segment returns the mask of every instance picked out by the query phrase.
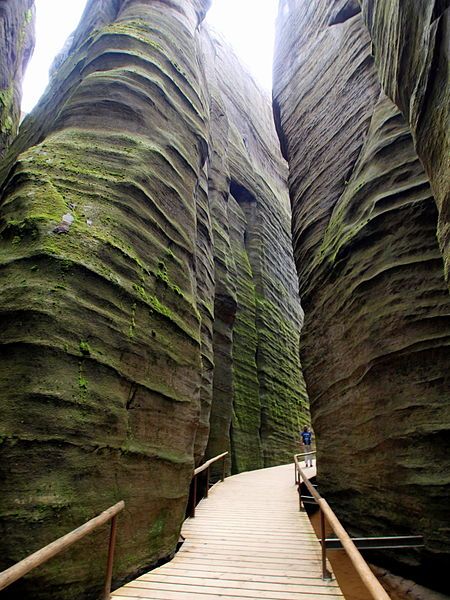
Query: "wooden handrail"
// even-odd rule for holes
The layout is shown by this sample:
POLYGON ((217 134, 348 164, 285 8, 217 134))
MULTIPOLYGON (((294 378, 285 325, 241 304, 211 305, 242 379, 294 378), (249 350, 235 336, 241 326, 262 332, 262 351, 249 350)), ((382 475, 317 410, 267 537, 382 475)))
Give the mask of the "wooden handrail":
POLYGON ((301 457, 312 454, 316 454, 316 450, 311 450, 313 451, 302 453, 296 454, 295 457, 301 457))
MULTIPOLYGON (((303 457, 308 456, 312 454, 316 454, 316 450, 312 450, 314 451, 303 453, 301 453, 294 455, 294 459, 295 477, 295 482, 298 486, 299 482, 299 477, 297 468, 298 460, 299 457, 303 457)), ((300 508, 301 506, 301 500, 300 502, 300 508)))
POLYGON ((209 460, 194 470, 194 476, 198 475, 200 473, 205 470, 212 464, 223 458, 228 455, 228 451, 223 453, 209 460))
POLYGON ((116 525, 116 515, 125 508, 125 501, 121 501, 106 510, 96 517, 85 523, 76 529, 61 537, 12 566, 0 573, 0 590, 4 589, 34 569, 65 550, 72 545, 96 529, 112 519, 109 546, 106 577, 103 598, 109 600, 110 596, 113 558, 114 556, 116 525))
POLYGON ((210 459, 200 466, 194 470, 193 477, 191 506, 190 513, 190 517, 193 518, 195 517, 195 510, 197 502, 197 476, 201 473, 206 470, 205 497, 208 497, 209 486, 209 482, 210 466, 214 463, 222 459, 223 461, 222 475, 221 480, 224 481, 225 477, 225 458, 228 454, 228 452, 225 452, 215 457, 210 459))
POLYGON ((299 465, 297 455, 293 457, 296 469, 299 474, 298 483, 300 489, 301 479, 309 491, 316 501, 321 512, 321 533, 322 555, 324 579, 327 573, 326 564, 326 547, 325 540, 326 536, 325 531, 324 517, 325 517, 347 553, 355 569, 358 573, 368 590, 374 600, 389 600, 389 596, 371 570, 352 540, 327 502, 317 491, 312 485, 299 465))

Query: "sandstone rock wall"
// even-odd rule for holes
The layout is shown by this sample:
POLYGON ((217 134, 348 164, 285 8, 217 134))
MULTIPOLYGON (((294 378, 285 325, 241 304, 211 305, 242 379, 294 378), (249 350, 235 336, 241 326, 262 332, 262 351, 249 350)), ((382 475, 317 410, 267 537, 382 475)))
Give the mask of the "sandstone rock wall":
POLYGON ((448 560, 447 508, 449 463, 449 377, 450 303, 441 252, 436 237, 438 214, 429 181, 415 151, 411 130, 397 108, 382 92, 373 58, 371 40, 356 2, 318 2, 307 4, 287 0, 280 5, 275 71, 274 110, 284 153, 290 164, 289 182, 293 215, 294 252, 305 319, 302 335, 301 356, 310 398, 312 417, 319 448, 319 480, 322 491, 351 531, 365 535, 424 534, 425 551, 386 555, 396 569, 431 586, 444 586, 442 565, 448 560))
POLYGON ((2 158, 7 148, 17 132, 20 116, 21 87, 24 70, 32 52, 34 44, 33 28, 34 16, 34 0, 0 0, 0 159, 2 158))
MULTIPOLYGON (((305 396, 298 359, 298 334, 301 317, 290 250, 285 169, 276 147, 268 103, 233 60, 222 73, 225 53, 198 28, 208 1, 105 0, 89 2, 80 25, 57 62, 49 89, 23 126, 0 167, 1 362, 0 383, 2 401, 1 474, 4 485, 0 506, 2 541, 1 566, 7 566, 73 528, 122 498, 127 508, 120 518, 115 576, 118 583, 174 551, 184 514, 193 466, 205 455, 231 449, 234 469, 254 468, 290 459, 299 425, 305 417, 305 396), (243 109, 253 104, 263 107, 254 120, 248 120, 243 109)), ((106 531, 100 531, 59 559, 48 563, 5 593, 5 597, 25 597, 31 588, 35 599, 95 598, 102 581, 106 551, 106 531)))
MULTIPOLYGON (((193 442, 197 424, 201 366, 200 317, 196 301, 197 222, 195 200, 207 149, 207 122, 194 22, 181 5, 135 1, 122 3, 114 19, 85 36, 62 65, 40 107, 31 115, 10 153, 20 152, 4 183, 2 199, 2 364, 3 428, 2 463, 6 484, 1 504, 5 530, 3 560, 7 565, 73 528, 123 497, 128 508, 121 518, 116 575, 121 578, 172 552, 177 541, 193 464, 193 442), (63 221, 68 214, 75 220, 69 225, 63 221)), ((106 550, 104 532, 74 549, 72 559, 51 562, 33 575, 38 597, 89 597, 100 584, 106 550), (67 580, 74 583, 63 592, 58 591, 67 580)))
POLYGON ((450 0, 420 0, 413 2, 374 0, 361 0, 363 15, 371 36, 376 67, 383 89, 399 108, 407 121, 414 139, 415 147, 429 177, 439 214, 437 233, 444 259, 445 273, 448 280, 450 265, 450 109, 448 98, 450 92, 449 69, 450 28, 450 0))

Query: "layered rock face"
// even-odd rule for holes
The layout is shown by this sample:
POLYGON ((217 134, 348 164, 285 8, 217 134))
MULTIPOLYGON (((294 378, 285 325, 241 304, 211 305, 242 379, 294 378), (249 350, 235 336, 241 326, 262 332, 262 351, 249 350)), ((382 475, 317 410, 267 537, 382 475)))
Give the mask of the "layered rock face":
POLYGON ((439 214, 437 233, 444 259, 445 273, 448 281, 450 266, 450 114, 449 92, 450 0, 420 0, 414 3, 397 0, 390 2, 383 0, 361 0, 363 15, 371 36, 376 67, 384 90, 400 109, 408 123, 415 143, 415 147, 430 180, 439 214))
POLYGON ((285 1, 280 6, 275 71, 274 110, 283 150, 290 167, 289 184, 292 204, 294 248, 305 320, 302 335, 301 355, 319 449, 320 488, 351 531, 366 535, 423 534, 426 550, 408 553, 397 551, 389 558, 404 574, 433 586, 444 587, 443 564, 448 560, 449 430, 450 421, 449 382, 450 298, 445 280, 442 256, 436 237, 438 213, 429 180, 416 153, 411 130, 398 108, 383 93, 371 51, 371 40, 357 3, 337 0, 308 3, 285 1))
POLYGON ((23 73, 34 46, 33 24, 34 18, 34 0, 0 0, 0 133, 0 159, 2 158, 8 146, 16 134, 20 118, 20 109, 21 87, 23 73))
MULTIPOLYGON (((174 551, 184 514, 193 466, 205 455, 231 450, 233 470, 254 468, 290 459, 304 413, 304 390, 298 358, 298 335, 301 319, 290 249, 285 167, 277 151, 268 103, 224 49, 197 28, 207 10, 208 1, 92 0, 55 70, 51 84, 37 109, 27 118, 1 166, 0 250, 2 335, 0 377, 3 410, 1 471, 4 482, 1 501, 2 567, 8 566, 123 498, 127 508, 120 518, 115 575, 118 583, 174 551), (253 104, 261 109, 252 121, 244 113, 253 104)), ((25 597, 32 588, 34 598, 94 598, 100 589, 106 553, 106 532, 102 530, 9 589, 4 597, 25 597)))

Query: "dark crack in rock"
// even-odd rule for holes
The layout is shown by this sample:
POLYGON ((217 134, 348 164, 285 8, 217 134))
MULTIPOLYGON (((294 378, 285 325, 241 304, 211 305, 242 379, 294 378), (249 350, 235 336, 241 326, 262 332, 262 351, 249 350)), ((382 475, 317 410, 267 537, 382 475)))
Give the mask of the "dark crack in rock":
POLYGON ((298 437, 299 428, 307 414, 305 386, 298 362, 298 333, 301 324, 294 265, 290 257, 290 225, 286 184, 286 166, 281 158, 271 117, 270 102, 259 90, 251 78, 242 68, 229 47, 217 38, 213 42, 205 40, 205 50, 211 93, 211 125, 214 139, 210 174, 216 271, 215 328, 215 356, 220 357, 214 376, 214 397, 208 455, 215 455, 227 439, 232 452, 233 469, 237 471, 289 462, 298 437), (231 84, 236 75, 241 83, 239 87, 231 84), (250 116, 247 110, 251 104, 253 108, 250 116))

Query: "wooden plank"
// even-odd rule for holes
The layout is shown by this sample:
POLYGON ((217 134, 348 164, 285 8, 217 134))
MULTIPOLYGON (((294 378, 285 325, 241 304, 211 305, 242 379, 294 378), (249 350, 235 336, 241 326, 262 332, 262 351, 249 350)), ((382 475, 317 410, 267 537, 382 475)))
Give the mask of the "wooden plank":
POLYGON ((266 562, 263 567, 260 562, 247 563, 243 563, 239 561, 232 562, 228 561, 217 561, 211 562, 190 557, 190 560, 177 563, 176 566, 183 568, 190 568, 191 565, 201 567, 205 570, 215 569, 219 571, 227 570, 231 572, 240 572, 244 573, 249 572, 257 573, 266 572, 277 573, 281 575, 288 576, 293 572, 297 572, 303 576, 310 574, 316 578, 321 578, 321 565, 319 562, 313 567, 305 565, 301 566, 297 563, 293 564, 279 565, 281 564, 273 565, 266 562), (236 571, 231 570, 236 568, 236 571))
POLYGON ((213 548, 222 549, 229 549, 233 550, 237 549, 256 550, 263 548, 271 551, 275 550, 285 554, 287 553, 292 555, 300 549, 309 550, 317 550, 317 540, 295 542, 279 543, 272 541, 266 542, 262 540, 251 541, 242 539, 225 541, 217 540, 206 542, 201 540, 201 538, 196 538, 195 541, 190 541, 188 547, 191 548, 195 547, 201 549, 213 548))
POLYGON ((242 535, 235 536, 231 534, 226 537, 213 537, 209 538, 201 535, 196 534, 189 536, 189 543, 199 543, 203 545, 211 544, 218 545, 225 544, 232 545, 257 546, 259 547, 266 546, 286 548, 292 548, 294 549, 300 546, 310 547, 311 546, 317 546, 317 539, 301 538, 286 538, 252 537, 249 533, 247 536, 240 534, 242 535))
POLYGON ((312 589, 312 586, 298 587, 295 591, 291 591, 285 588, 282 590, 266 590, 249 588, 246 582, 240 582, 239 587, 215 586, 210 586, 202 580, 197 580, 197 584, 189 585, 185 583, 169 583, 159 582, 155 583, 137 580, 129 584, 124 587, 134 593, 136 590, 151 591, 155 589, 163 591, 174 592, 180 591, 181 592, 190 593, 194 596, 197 594, 227 594, 233 596, 255 600, 255 594, 258 599, 283 600, 297 600, 299 594, 312 594, 325 596, 334 595, 335 590, 331 589, 321 588, 312 589))
MULTIPOLYGON (((286 566, 289 565, 293 568, 299 563, 293 558, 282 558, 258 556, 243 556, 238 558, 233 555, 224 555, 208 556, 208 561, 212 562, 214 561, 227 562, 256 563, 261 564, 262 567, 267 564, 286 566)), ((319 553, 312 559, 308 556, 301 557, 310 564, 321 564, 319 553)), ((187 556, 200 558, 205 555, 196 551, 191 552, 184 551, 183 557, 187 556)))
POLYGON ((255 557, 248 557, 244 558, 240 557, 236 557, 232 554, 224 555, 211 556, 204 552, 184 552, 177 557, 177 562, 200 561, 211 564, 216 564, 220 563, 227 564, 235 564, 244 566, 248 563, 263 563, 268 566, 272 565, 279 568, 294 568, 303 565, 310 567, 322 564, 319 555, 315 557, 308 557, 308 561, 304 558, 299 559, 287 558, 289 559, 278 560, 269 558, 263 561, 262 559, 255 557))
MULTIPOLYGON (((261 552, 269 557, 273 552, 269 545, 262 544, 258 546, 249 546, 246 544, 222 544, 206 543, 202 544, 198 543, 190 543, 185 545, 179 550, 185 552, 198 550, 203 551, 207 550, 210 554, 217 554, 232 553, 236 556, 253 554, 258 556, 261 552)), ((316 545, 306 544, 300 544, 294 548, 276 547, 275 552, 278 557, 294 557, 297 555, 307 556, 311 553, 320 553, 320 549, 316 545)))
POLYGON ((206 542, 215 541, 222 541, 229 540, 234 538, 238 539, 253 540, 260 542, 269 541, 282 543, 287 542, 298 543, 296 542, 307 541, 317 543, 317 536, 306 531, 292 532, 285 532, 277 528, 271 529, 265 529, 263 534, 257 527, 252 527, 248 521, 245 525, 231 527, 227 529, 209 528, 202 526, 191 529, 183 528, 182 533, 183 537, 190 540, 194 540, 199 538, 206 542))
MULTIPOLYGON (((125 590, 123 587, 119 593, 114 593, 113 597, 117 600, 143 599, 148 600, 193 600, 193 595, 191 591, 187 593, 180 591, 170 592, 166 590, 162 591, 158 590, 125 590)), ((322 595, 306 593, 297 595, 295 600, 342 600, 342 595, 322 595)), ((207 594, 199 593, 194 596, 199 600, 221 600, 225 599, 236 600, 240 596, 225 594, 207 594)), ((290 600, 288 597, 283 600, 290 600)))
MULTIPOLYGON (((259 583, 277 584, 285 582, 289 584, 296 585, 304 584, 311 585, 312 578, 315 586, 338 587, 337 581, 326 582, 314 575, 299 577, 292 573, 272 575, 257 573, 235 573, 227 570, 222 572, 219 570, 213 570, 215 580, 245 581, 259 583)), ((138 578, 140 580, 151 580, 159 574, 168 576, 189 577, 199 577, 190 562, 189 569, 178 568, 174 565, 167 569, 161 567, 138 578)), ((208 579, 210 576, 207 571, 203 571, 202 578, 208 579)))
POLYGON ((301 582, 307 582, 313 579, 316 585, 338 586, 337 581, 328 582, 324 582, 321 578, 318 572, 313 573, 305 568, 304 572, 297 569, 294 571, 272 570, 265 570, 263 575, 260 568, 255 569, 243 567, 234 567, 227 565, 222 569, 215 566, 194 563, 190 560, 188 568, 181 564, 171 564, 167 571, 164 566, 159 568, 140 577, 145 579, 147 576, 157 572, 164 574, 177 574, 192 575, 198 577, 211 577, 212 574, 219 579, 227 577, 234 580, 255 581, 263 581, 272 582, 284 581, 296 583, 301 582))
POLYGON ((191 568, 199 571, 204 570, 210 571, 215 570, 220 571, 225 570, 231 573, 269 573, 287 577, 293 573, 301 574, 302 577, 310 576, 316 578, 321 577, 321 565, 319 562, 313 569, 310 564, 302 563, 300 564, 296 563, 292 565, 264 565, 264 569, 262 569, 260 563, 243 563, 239 561, 232 562, 228 561, 207 561, 206 557, 203 560, 190 557, 188 562, 184 561, 171 562, 170 565, 179 568, 191 568))

